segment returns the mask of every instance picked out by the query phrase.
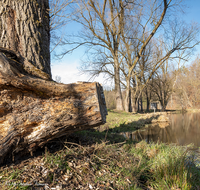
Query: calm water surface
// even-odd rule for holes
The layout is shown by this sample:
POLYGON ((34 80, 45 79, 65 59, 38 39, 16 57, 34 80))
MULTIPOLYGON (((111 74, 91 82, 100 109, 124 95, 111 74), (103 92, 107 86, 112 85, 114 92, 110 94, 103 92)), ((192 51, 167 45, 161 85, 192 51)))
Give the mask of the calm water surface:
POLYGON ((156 142, 158 141, 166 143, 175 143, 178 145, 184 145, 193 144, 198 147, 200 147, 200 113, 187 113, 183 114, 172 114, 167 116, 170 118, 170 123, 163 123, 151 125, 147 125, 143 128, 134 132, 128 133, 124 133, 125 136, 134 140, 145 140, 148 142, 152 142, 152 141, 156 142))

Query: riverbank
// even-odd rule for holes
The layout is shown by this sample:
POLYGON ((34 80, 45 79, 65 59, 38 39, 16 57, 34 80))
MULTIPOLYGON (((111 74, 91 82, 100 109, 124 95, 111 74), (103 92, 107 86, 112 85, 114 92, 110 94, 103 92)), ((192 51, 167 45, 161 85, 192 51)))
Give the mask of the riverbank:
POLYGON ((124 136, 120 135, 121 132, 134 131, 149 123, 154 119, 158 118, 161 113, 141 114, 136 114, 121 112, 110 110, 108 116, 106 124, 97 128, 85 131, 78 132, 73 134, 67 138, 62 138, 55 140, 47 145, 46 148, 37 151, 34 157, 25 157, 21 160, 15 159, 16 163, 0 167, 0 184, 3 189, 32 189, 34 185, 38 189, 45 189, 45 186, 54 189, 117 189, 174 189, 200 189, 200 171, 196 164, 195 158, 188 147, 182 147, 174 145, 169 145, 156 143, 148 144, 144 141, 139 142, 125 139, 124 136))
POLYGON ((200 109, 188 109, 185 111, 195 113, 199 113, 200 111, 200 109))

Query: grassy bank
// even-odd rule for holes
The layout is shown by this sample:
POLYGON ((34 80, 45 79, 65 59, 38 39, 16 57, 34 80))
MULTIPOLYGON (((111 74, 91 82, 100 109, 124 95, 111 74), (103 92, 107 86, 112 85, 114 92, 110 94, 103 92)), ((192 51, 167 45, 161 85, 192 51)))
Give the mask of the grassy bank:
POLYGON ((148 144, 144 141, 138 142, 126 139, 120 135, 121 132, 132 131, 136 130, 157 117, 157 114, 133 114, 113 111, 109 111, 107 122, 105 125, 95 129, 78 132, 70 136, 66 139, 62 138, 48 144, 45 149, 40 151, 35 157, 26 158, 8 166, 2 166, 0 169, 0 183, 2 189, 33 189, 33 185, 37 189, 44 189, 46 183, 46 188, 69 189, 150 189, 172 189, 176 190, 189 189, 200 189, 200 170, 197 166, 196 158, 190 150, 186 147, 181 147, 174 145, 168 145, 161 143, 154 143, 148 144))
POLYGON ((185 111, 189 112, 194 113, 199 113, 200 111, 200 109, 188 109, 185 111))

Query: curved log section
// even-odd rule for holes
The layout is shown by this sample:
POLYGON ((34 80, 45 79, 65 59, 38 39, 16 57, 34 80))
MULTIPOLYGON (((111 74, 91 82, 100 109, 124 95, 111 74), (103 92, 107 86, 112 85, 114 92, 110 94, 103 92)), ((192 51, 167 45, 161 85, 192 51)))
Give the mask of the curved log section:
POLYGON ((24 68, 23 63, 18 62, 19 60, 12 60, 9 56, 2 52, 0 54, 0 162, 1 164, 7 154, 15 153, 26 150, 32 153, 37 147, 41 147, 50 140, 69 134, 73 132, 90 128, 104 124, 106 120, 107 111, 102 86, 98 83, 86 83, 82 82, 74 84, 62 84, 32 76, 24 68))

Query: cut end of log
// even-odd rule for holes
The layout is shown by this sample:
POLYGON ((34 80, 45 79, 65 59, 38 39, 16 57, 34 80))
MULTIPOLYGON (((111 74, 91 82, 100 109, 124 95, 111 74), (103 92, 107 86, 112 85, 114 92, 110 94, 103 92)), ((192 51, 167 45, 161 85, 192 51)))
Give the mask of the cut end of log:
POLYGON ((101 113, 102 119, 103 122, 106 123, 106 115, 108 115, 108 112, 107 111, 105 98, 102 86, 98 83, 96 83, 97 87, 97 92, 99 103, 99 109, 101 113))
POLYGON ((98 83, 79 82, 76 84, 61 84, 53 81, 41 71, 28 63, 29 62, 20 62, 20 57, 16 52, 0 47, 0 164, 2 163, 6 155, 16 153, 27 150, 31 153, 38 147, 42 146, 51 140, 74 132, 91 128, 104 124, 106 121, 107 110, 102 86, 98 83))
POLYGON ((53 81, 48 81, 27 76, 20 78, 16 76, 8 76, 0 72, 0 163, 2 163, 6 155, 12 153, 16 153, 26 149, 30 152, 33 152, 37 147, 41 147, 49 141, 55 138, 70 134, 74 132, 91 128, 104 124, 106 121, 107 110, 102 86, 98 83, 64 84, 60 84, 53 81))

